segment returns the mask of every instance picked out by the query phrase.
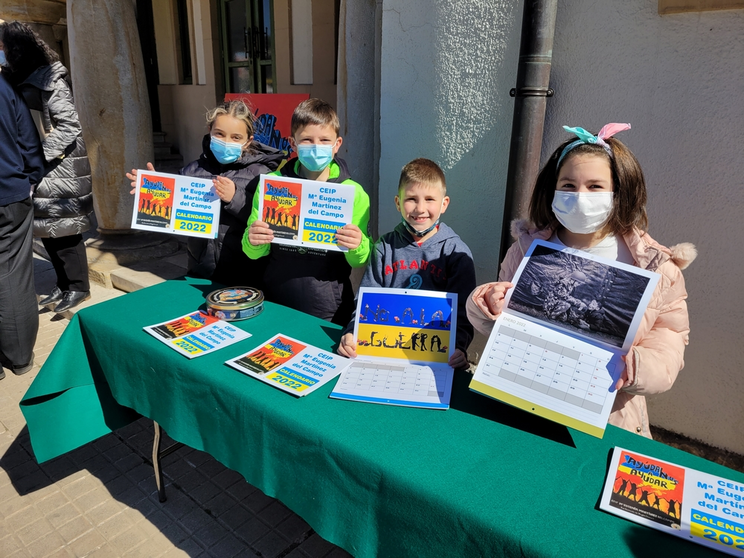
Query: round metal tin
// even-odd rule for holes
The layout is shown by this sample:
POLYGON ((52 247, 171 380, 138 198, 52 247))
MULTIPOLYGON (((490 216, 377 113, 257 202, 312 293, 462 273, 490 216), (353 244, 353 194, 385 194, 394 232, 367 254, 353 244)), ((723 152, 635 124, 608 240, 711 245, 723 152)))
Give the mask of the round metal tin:
POLYGON ((264 296, 260 290, 250 287, 231 287, 216 290, 208 294, 206 298, 207 310, 209 314, 226 321, 235 321, 247 319, 257 316, 263 311, 264 296))

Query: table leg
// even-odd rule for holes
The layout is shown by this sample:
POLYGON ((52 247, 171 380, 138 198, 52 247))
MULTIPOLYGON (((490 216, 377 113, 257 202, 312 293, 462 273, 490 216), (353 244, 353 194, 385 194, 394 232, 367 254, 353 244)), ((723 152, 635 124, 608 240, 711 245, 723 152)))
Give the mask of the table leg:
POLYGON ((160 464, 160 460, 184 445, 179 442, 173 444, 161 452, 160 449, 161 433, 161 429, 159 425, 156 421, 153 421, 154 431, 152 458, 156 485, 158 492, 159 500, 162 504, 167 499, 166 495, 163 476, 160 464))
POLYGON ((160 444, 161 432, 159 424, 155 421, 153 421, 154 430, 154 434, 152 458, 156 484, 160 502, 162 503, 166 501, 166 496, 162 473, 160 466, 160 444))

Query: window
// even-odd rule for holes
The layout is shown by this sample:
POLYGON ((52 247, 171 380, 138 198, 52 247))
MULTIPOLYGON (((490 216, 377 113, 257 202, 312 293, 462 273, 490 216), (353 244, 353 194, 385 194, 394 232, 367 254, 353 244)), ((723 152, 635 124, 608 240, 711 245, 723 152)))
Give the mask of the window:
POLYGON ((188 9, 187 0, 176 0, 175 4, 176 12, 176 31, 177 35, 176 40, 178 47, 177 53, 178 57, 179 77, 180 84, 193 84, 192 72, 191 51, 189 25, 188 9))
POLYGON ((221 0, 220 18, 221 22, 222 54, 226 91, 232 93, 275 93, 274 74, 274 53, 272 4, 271 0, 221 0))

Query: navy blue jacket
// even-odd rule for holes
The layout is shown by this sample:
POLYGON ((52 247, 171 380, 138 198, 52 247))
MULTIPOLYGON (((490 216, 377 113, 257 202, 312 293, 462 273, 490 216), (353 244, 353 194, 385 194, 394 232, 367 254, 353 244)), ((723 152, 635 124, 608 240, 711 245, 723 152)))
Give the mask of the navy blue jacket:
POLYGON ((37 131, 25 102, 0 73, 0 147, 0 207, 27 199, 30 195, 31 190, 41 179, 44 163, 43 154, 37 131))

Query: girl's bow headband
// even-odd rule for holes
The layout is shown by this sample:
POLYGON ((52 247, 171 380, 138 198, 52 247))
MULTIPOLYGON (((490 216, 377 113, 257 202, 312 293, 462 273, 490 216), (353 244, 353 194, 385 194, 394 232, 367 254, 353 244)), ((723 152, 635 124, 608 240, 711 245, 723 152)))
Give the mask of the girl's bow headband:
POLYGON ((571 128, 567 126, 563 126, 564 130, 578 137, 578 139, 567 145, 563 150, 558 160, 556 168, 559 168, 561 162, 568 153, 574 148, 582 144, 594 144, 602 146, 611 158, 613 154, 610 147, 604 140, 611 137, 620 132, 631 128, 630 123, 609 123, 604 126, 595 137, 591 133, 580 127, 571 128))

